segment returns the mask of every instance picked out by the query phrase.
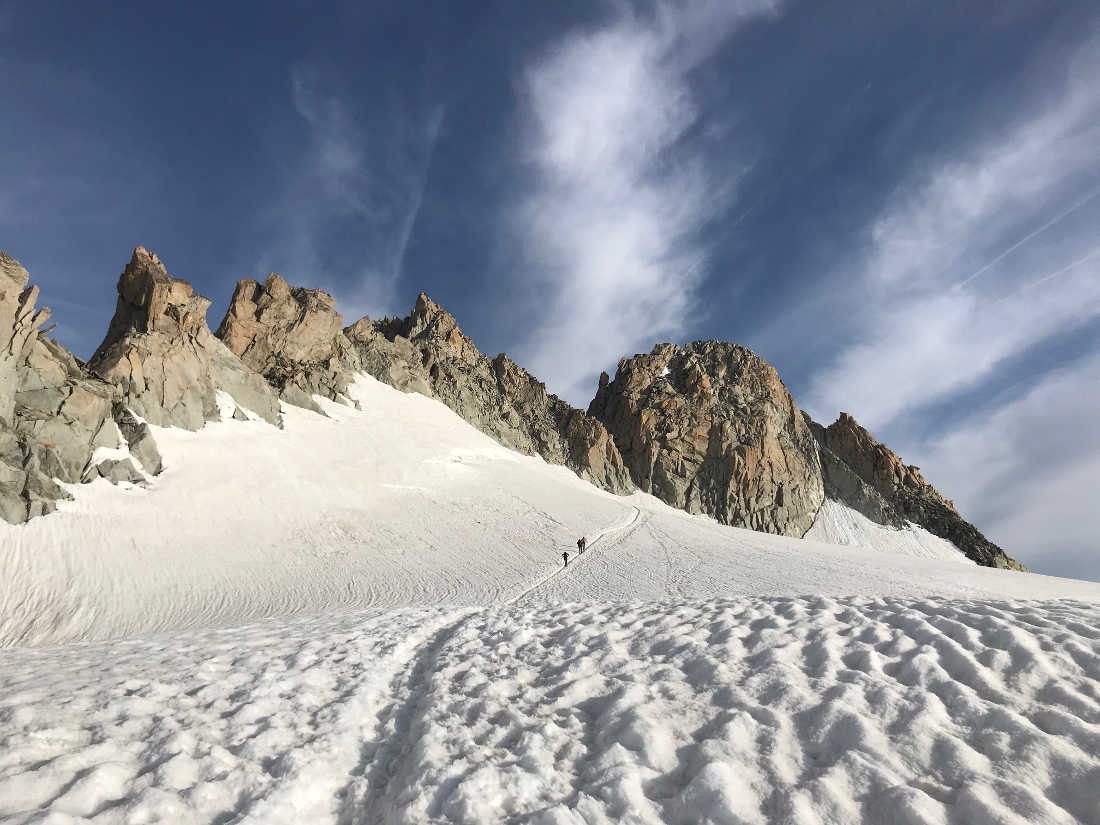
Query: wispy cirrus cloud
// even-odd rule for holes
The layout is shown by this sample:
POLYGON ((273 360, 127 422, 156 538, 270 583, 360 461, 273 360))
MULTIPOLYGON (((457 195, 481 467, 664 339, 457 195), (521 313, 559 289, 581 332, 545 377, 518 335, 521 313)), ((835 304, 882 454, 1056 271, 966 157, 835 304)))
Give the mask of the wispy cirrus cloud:
POLYGON ((527 68, 520 85, 526 120, 525 151, 533 181, 515 216, 527 284, 538 306, 518 357, 556 391, 581 404, 592 395, 593 369, 661 340, 680 338, 687 327, 708 262, 708 247, 701 234, 728 202, 734 182, 710 167, 690 133, 702 119, 689 75, 746 20, 775 10, 772 2, 660 3, 645 13, 620 5, 612 19, 597 28, 569 33, 527 68))
POLYGON ((1095 426, 1100 405, 1100 354, 1067 365, 1040 379, 1022 395, 990 414, 982 411, 933 441, 913 456, 923 466, 934 466, 942 489, 949 490, 963 513, 980 524, 989 535, 1038 572, 1100 580, 1100 508, 1095 507, 1095 492, 1100 473, 1100 427, 1095 426))
POLYGON ((335 78, 317 64, 297 63, 290 73, 290 91, 293 108, 309 127, 309 143, 303 158, 290 172, 285 196, 275 209, 276 220, 283 225, 282 241, 265 254, 265 262, 295 280, 324 284, 337 296, 339 307, 349 322, 365 314, 377 317, 398 310, 396 288, 404 268, 405 257, 422 203, 434 149, 442 126, 444 111, 440 104, 413 105, 406 99, 386 105, 383 94, 368 107, 356 108, 335 78), (329 248, 340 249, 338 256, 330 254, 329 248))
POLYGON ((927 169, 903 185, 868 233, 869 242, 849 265, 861 274, 857 302, 850 319, 854 339, 813 379, 807 405, 816 415, 831 417, 840 409, 849 410, 873 429, 884 427, 901 414, 943 399, 991 377, 999 365, 1052 336, 1100 318, 1100 262, 1096 229, 1100 214, 1100 89, 1094 81, 1100 70, 1100 48, 1094 39, 1073 56, 1049 81, 1049 94, 1016 122, 930 163, 927 169))
POLYGON ((844 268, 826 279, 822 295, 827 296, 831 285, 846 298, 846 342, 813 376, 805 406, 816 417, 830 421, 843 408, 910 459, 988 535, 1037 571, 1100 578, 1095 552, 1096 523, 1090 498, 1100 479, 1096 421, 1099 360, 1094 355, 1045 375, 1033 353, 1075 332, 1084 334, 1100 321, 1100 130, 1100 41, 1093 39, 1075 53, 1048 61, 1042 98, 1013 107, 1017 117, 1009 123, 976 125, 970 143, 940 152, 900 186, 844 268), (959 424, 930 417, 956 404, 967 412, 959 424), (976 397, 975 390, 1008 386, 1004 393, 976 397))

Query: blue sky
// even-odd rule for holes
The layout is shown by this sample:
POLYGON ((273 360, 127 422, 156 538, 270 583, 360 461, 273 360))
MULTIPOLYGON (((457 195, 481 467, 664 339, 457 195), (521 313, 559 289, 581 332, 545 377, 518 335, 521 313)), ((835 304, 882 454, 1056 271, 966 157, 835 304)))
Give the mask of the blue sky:
POLYGON ((59 340, 84 357, 96 347, 113 310, 115 281, 133 246, 143 243, 214 301, 210 326, 217 326, 237 279, 278 271, 292 282, 330 290, 349 323, 362 315, 405 314, 421 289, 451 310, 484 352, 506 351, 576 405, 588 403, 599 372, 659 341, 719 337, 749 346, 774 364, 801 405, 826 424, 845 409, 921 470, 990 536, 1038 571, 1100 579, 1100 130, 1100 8, 1093 2, 845 2, 373 3, 67 3, 0 0, 0 246, 25 263, 54 313, 59 340))

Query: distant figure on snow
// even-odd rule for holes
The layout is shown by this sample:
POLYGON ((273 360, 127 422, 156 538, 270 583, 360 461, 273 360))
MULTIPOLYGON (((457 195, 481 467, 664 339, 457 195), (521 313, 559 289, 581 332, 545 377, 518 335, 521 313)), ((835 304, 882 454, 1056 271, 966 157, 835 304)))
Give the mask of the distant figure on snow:
POLYGON ((563 556, 564 566, 568 566, 568 553, 567 551, 563 551, 562 556, 563 556))
POLYGON ((587 541, 586 537, 582 537, 577 541, 578 551, 580 553, 585 552, 587 541))

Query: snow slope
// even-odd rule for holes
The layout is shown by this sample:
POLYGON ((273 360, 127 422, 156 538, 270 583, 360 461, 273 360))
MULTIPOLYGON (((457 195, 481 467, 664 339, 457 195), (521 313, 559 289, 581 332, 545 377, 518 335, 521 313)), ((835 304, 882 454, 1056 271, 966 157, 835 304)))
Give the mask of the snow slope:
POLYGON ((613 823, 964 823, 972 825, 1100 822, 1100 607, 1081 603, 804 597, 718 599, 702 602, 505 606, 495 608, 376 610, 267 621, 240 629, 199 631, 131 641, 0 651, 0 819, 6 823, 363 823, 606 825, 613 823))
POLYGON ((433 401, 363 379, 352 389, 363 411, 326 403, 330 418, 287 407, 284 431, 257 421, 215 423, 199 432, 157 430, 167 470, 147 488, 82 485, 59 514, 0 530, 0 645, 0 679, 0 823, 255 823, 259 825, 419 823, 538 825, 806 823, 1100 824, 1100 585, 976 567, 932 536, 882 529, 840 506, 822 511, 808 541, 763 535, 676 511, 643 494, 621 499, 595 489, 564 469, 506 451, 433 401), (559 557, 583 532, 591 543, 564 568, 559 557))
POLYGON ((946 560, 773 536, 721 526, 709 518, 687 515, 641 493, 624 499, 595 489, 566 469, 508 451, 464 422, 438 401, 397 391, 365 376, 351 390, 363 411, 321 401, 331 418, 287 406, 283 431, 259 421, 211 423, 201 431, 155 430, 167 469, 146 489, 113 487, 105 481, 70 487, 76 501, 62 504, 59 513, 18 526, 0 525, 0 646, 128 637, 174 629, 229 626, 267 617, 376 606, 489 605, 513 602, 720 597, 739 595, 864 595, 904 597, 1076 598, 1100 601, 1100 584, 987 569, 946 560), (602 534, 591 550, 563 571, 560 552, 574 550, 577 537, 602 534))
POLYGON ((922 558, 973 564, 954 544, 931 533, 918 525, 911 523, 904 529, 894 529, 877 524, 858 512, 837 501, 825 500, 805 538, 832 544, 855 546, 895 554, 902 554, 922 558))

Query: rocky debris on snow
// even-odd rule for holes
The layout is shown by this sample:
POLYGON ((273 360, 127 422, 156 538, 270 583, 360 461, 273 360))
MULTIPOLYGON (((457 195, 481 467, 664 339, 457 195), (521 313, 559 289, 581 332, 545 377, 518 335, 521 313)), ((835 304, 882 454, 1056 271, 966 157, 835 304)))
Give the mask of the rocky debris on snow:
POLYGON ((113 483, 127 482, 137 484, 145 482, 145 477, 130 458, 106 458, 89 466, 84 473, 84 481, 89 482, 99 477, 105 478, 113 483))
POLYGON ((683 347, 661 343, 650 354, 621 359, 614 381, 601 374, 599 391, 587 411, 609 429, 635 484, 676 507, 712 516, 723 523, 790 536, 802 536, 810 527, 824 496, 817 445, 795 402, 772 367, 749 350, 726 342, 698 341, 683 347))
POLYGON ((565 465, 596 485, 621 495, 634 489, 615 444, 602 424, 547 391, 545 385, 502 353, 491 360, 477 349, 473 341, 462 333, 454 317, 421 293, 410 316, 372 321, 365 318, 344 330, 355 351, 360 368, 382 381, 406 392, 417 392, 440 400, 458 415, 505 446, 530 455, 538 455, 551 463, 565 465))
POLYGON ((354 351, 341 330, 342 319, 331 296, 321 290, 292 287, 277 274, 273 273, 261 284, 252 279, 244 279, 238 282, 228 310, 216 334, 246 365, 263 376, 287 402, 321 412, 311 397, 315 394, 335 400, 343 399, 357 367, 354 351))
POLYGON ((211 301, 193 291, 190 283, 170 276, 157 256, 139 245, 119 280, 117 308, 106 337, 88 363, 91 370, 118 388, 122 403, 152 424, 197 430, 208 420, 220 419, 215 392, 220 389, 270 423, 279 423, 279 402, 276 393, 258 374, 248 368, 207 328, 206 313, 211 301))
POLYGON ((116 404, 114 410, 114 420, 127 444, 129 451, 140 463, 146 472, 152 475, 160 474, 162 467, 162 459, 150 429, 147 423, 138 419, 131 411, 121 404, 116 404))
POLYGON ((812 425, 822 452, 822 464, 828 466, 832 484, 828 494, 884 525, 900 517, 919 525, 935 535, 950 541, 969 558, 982 565, 1013 570, 1027 569, 986 538, 959 514, 954 504, 925 480, 916 466, 906 464, 891 450, 879 442, 849 414, 842 412, 836 422, 826 427, 812 425), (874 517, 868 511, 886 510, 881 518, 874 517), (850 475, 863 482, 863 488, 853 484, 850 475))
MULTIPOLYGON (((103 475, 117 481, 126 469, 110 467, 102 474, 92 464, 97 449, 124 449, 115 420, 119 408, 114 387, 88 372, 84 364, 39 330, 50 314, 47 308, 36 310, 38 288, 28 287, 29 275, 18 262, 0 251, 0 367, 0 517, 14 524, 55 510, 57 501, 71 497, 57 482, 75 483, 103 475)), ((156 454, 156 445, 147 429, 137 449, 144 455, 156 454)), ((152 474, 160 471, 159 461, 145 469, 152 474)), ((135 480, 132 473, 125 480, 135 480)))

